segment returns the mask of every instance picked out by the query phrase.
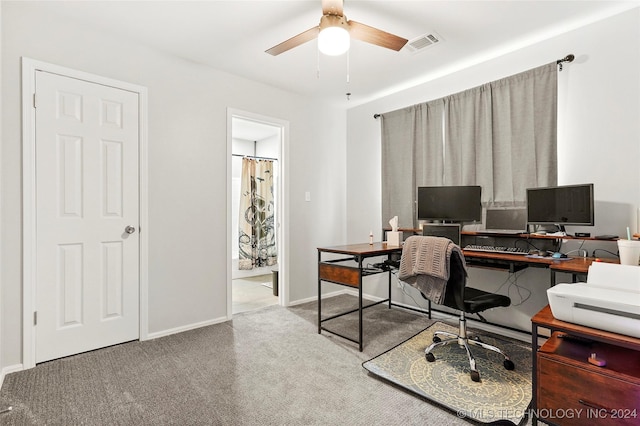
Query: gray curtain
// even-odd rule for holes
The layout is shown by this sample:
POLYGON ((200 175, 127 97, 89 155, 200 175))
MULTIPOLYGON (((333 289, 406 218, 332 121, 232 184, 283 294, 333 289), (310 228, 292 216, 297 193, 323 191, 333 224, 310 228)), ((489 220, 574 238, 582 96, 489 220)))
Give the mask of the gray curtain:
POLYGON ((489 206, 526 206, 526 188, 557 185, 557 64, 554 62, 549 64, 491 83, 492 100, 493 182, 492 196, 485 199, 489 206))
POLYGON ((437 186, 443 183, 443 130, 442 126, 444 103, 439 100, 409 107, 381 115, 382 143, 382 215, 383 227, 388 225, 388 220, 397 215, 400 228, 412 228, 416 226, 417 207, 415 202, 417 186, 437 186))
POLYGON ((433 101, 382 114, 382 218, 384 227, 390 217, 398 214, 401 227, 410 224, 417 226, 415 206, 417 187, 433 185, 481 185, 483 206, 524 206, 526 202, 526 188, 557 185, 557 66, 554 62, 549 64, 433 101))
POLYGON ((452 95, 444 99, 445 107, 445 174, 444 181, 446 185, 482 185, 484 195, 486 188, 492 184, 493 166, 492 162, 491 115, 491 92, 489 84, 452 95))

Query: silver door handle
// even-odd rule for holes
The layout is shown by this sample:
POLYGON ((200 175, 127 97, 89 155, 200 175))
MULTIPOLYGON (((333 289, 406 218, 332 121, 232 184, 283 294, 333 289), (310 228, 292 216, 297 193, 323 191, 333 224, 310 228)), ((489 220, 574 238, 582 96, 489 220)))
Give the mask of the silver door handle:
POLYGON ((135 227, 131 226, 127 226, 125 229, 125 232, 128 234, 133 234, 135 231, 136 230, 135 227))

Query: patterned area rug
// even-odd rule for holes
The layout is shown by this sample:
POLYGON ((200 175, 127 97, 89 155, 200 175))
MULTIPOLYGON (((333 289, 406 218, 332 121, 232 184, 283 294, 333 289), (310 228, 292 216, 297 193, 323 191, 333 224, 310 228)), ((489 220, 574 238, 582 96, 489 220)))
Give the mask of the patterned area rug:
POLYGON ((479 336, 483 342, 500 347, 515 364, 515 370, 506 370, 503 365, 503 358, 500 354, 480 348, 472 348, 482 382, 473 382, 470 377, 470 369, 466 352, 456 344, 452 344, 437 348, 434 352, 436 362, 426 362, 424 351, 427 346, 432 343, 433 332, 439 330, 457 333, 457 328, 440 322, 436 323, 406 341, 378 356, 362 364, 371 373, 452 410, 460 417, 474 420, 481 423, 520 424, 524 419, 532 397, 531 364, 531 349, 520 342, 484 334, 479 336))

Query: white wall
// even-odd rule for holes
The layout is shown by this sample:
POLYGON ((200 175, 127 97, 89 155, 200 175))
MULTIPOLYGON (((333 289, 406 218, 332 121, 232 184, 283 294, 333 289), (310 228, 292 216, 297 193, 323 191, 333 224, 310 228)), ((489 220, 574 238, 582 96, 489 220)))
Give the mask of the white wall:
POLYGON ((291 301, 314 297, 316 290, 316 246, 344 243, 346 229, 344 184, 346 128, 345 113, 302 97, 189 62, 71 22, 49 19, 38 11, 36 3, 2 2, 2 68, 1 223, 2 229, 0 291, 2 295, 0 345, 1 369, 19 368, 21 361, 21 291, 21 143, 20 56, 27 57, 145 86, 149 95, 149 279, 149 333, 155 333, 226 318, 227 265, 226 214, 227 180, 227 107, 289 121, 290 129, 286 171, 289 221, 289 275, 291 301), (311 191, 312 202, 304 202, 304 191, 311 191))
MULTIPOLYGON (((594 182, 596 203, 596 226, 591 228, 573 228, 569 231, 584 230, 595 235, 604 234, 626 235, 626 226, 639 233, 637 214, 640 203, 640 81, 640 8, 624 13, 468 68, 419 86, 349 110, 347 143, 348 179, 347 198, 348 236, 350 241, 364 241, 371 227, 379 241, 381 236, 380 161, 380 122, 373 119, 373 113, 382 113, 434 99, 548 63, 572 53, 577 57, 559 73, 558 118, 559 184, 594 182)), ((547 303, 545 290, 549 285, 549 272, 530 268, 518 276, 518 284, 531 291, 531 298, 520 306, 493 311, 487 315, 488 319, 530 331, 530 317, 547 303)), ((492 290, 498 289, 508 277, 507 273, 470 268, 470 284, 492 290)), ((616 253, 615 243, 585 243, 590 252, 598 246, 616 253)), ((382 282, 374 282, 367 290, 379 296, 384 295, 382 282)), ((526 289, 519 294, 512 285, 510 293, 514 305, 520 301, 520 294, 527 295, 526 289)), ((410 304, 415 304, 410 298, 402 296, 394 285, 395 298, 410 304)), ((569 281, 570 277, 559 273, 559 280, 569 281)), ((576 247, 574 242, 567 249, 576 247)), ((421 300, 414 291, 413 296, 421 300)))
MULTIPOLYGON (((3 245, 0 243, 0 386, 1 388, 4 377, 2 371, 2 367, 5 365, 3 361, 3 342, 1 337, 3 334, 3 322, 1 313, 3 302, 3 289, 1 285, 1 280, 3 267, 1 262, 2 258, 3 245)), ((0 82, 1 84, 3 75, 2 64, 3 61, 1 53, 2 51, 3 35, 1 30, 2 14, 2 7, 0 4, 0 82)), ((2 206, 3 202, 1 195, 0 197, 0 242, 3 240, 2 206)), ((0 135, 2 135, 2 103, 0 101, 0 135)), ((2 163, 2 151, 0 148, 0 166, 2 163)), ((0 172, 0 188, 2 188, 2 175, 0 172)))

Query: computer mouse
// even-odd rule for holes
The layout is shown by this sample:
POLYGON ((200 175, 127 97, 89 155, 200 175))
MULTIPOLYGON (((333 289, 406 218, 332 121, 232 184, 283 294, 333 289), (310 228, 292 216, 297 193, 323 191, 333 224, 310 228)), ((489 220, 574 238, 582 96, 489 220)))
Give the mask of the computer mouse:
POLYGON ((556 259, 563 258, 567 258, 567 255, 559 252, 556 252, 552 254, 552 258, 556 259))

